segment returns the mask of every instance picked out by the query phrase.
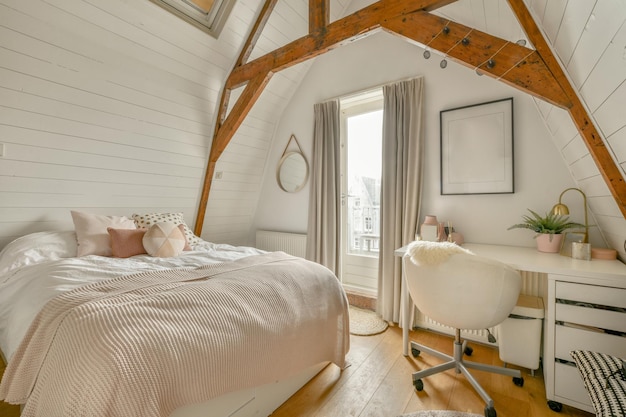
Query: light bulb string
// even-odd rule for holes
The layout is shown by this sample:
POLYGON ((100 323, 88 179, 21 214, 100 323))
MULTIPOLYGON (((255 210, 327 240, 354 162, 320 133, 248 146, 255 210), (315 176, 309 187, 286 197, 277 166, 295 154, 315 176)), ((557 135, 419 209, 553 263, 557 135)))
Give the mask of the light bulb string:
POLYGON ((510 43, 510 41, 506 41, 504 45, 499 48, 495 53, 486 60, 477 66, 475 69, 478 69, 491 60, 510 43))
POLYGON ((455 44, 446 51, 445 53, 446 57, 452 49, 453 49, 460 43, 465 39, 472 33, 474 29, 472 27, 469 32, 462 38, 458 40, 455 44))
POLYGON ((503 77, 521 62, 525 60, 536 51, 532 50, 531 51, 521 59, 518 61, 506 71, 497 78, 497 80, 499 80, 503 77))
POLYGON ((425 45, 425 48, 428 48, 431 43, 442 33, 451 21, 449 19, 447 22, 437 34, 425 45))

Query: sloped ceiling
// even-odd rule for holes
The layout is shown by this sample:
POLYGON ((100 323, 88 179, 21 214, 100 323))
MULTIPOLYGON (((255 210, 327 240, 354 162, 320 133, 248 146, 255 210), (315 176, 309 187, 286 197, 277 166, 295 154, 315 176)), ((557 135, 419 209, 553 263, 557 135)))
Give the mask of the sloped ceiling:
MULTIPOLYGON (((579 2, 564 0, 524 0, 533 16, 575 87, 603 136, 615 161, 621 165, 626 158, 625 147, 619 139, 624 137, 624 119, 605 107, 607 100, 615 105, 624 103, 626 95, 624 84, 626 71, 601 71, 608 64, 624 67, 624 37, 626 13, 625 2, 579 2)), ((573 127, 566 112, 537 99, 537 104, 555 136, 555 141, 579 186, 589 197, 589 205, 597 223, 612 247, 622 248, 626 227, 623 216, 577 132, 573 127)), ((438 16, 493 35, 511 42, 525 41, 527 47, 533 48, 506 1, 480 0, 460 0, 433 11, 438 16)), ((267 129, 264 145, 270 146, 271 131, 274 127, 291 95, 309 67, 311 60, 276 74, 231 142, 242 146, 248 139, 243 132, 252 132, 251 123, 262 123, 267 129)), ((279 1, 249 60, 259 57, 308 33, 308 1, 293 2, 279 1)), ((212 191, 208 204, 205 231, 210 238, 219 238, 214 228, 226 226, 211 221, 211 214, 222 201, 220 185, 214 181, 218 188, 212 191)), ((374 2, 354 0, 350 2, 331 1, 331 22, 374 2)), ((230 153, 230 144, 217 164, 215 171, 223 175, 227 169, 226 161, 239 159, 230 153)), ((251 213, 259 197, 257 188, 247 199, 251 213)), ((248 229, 245 220, 241 225, 241 234, 248 229)))

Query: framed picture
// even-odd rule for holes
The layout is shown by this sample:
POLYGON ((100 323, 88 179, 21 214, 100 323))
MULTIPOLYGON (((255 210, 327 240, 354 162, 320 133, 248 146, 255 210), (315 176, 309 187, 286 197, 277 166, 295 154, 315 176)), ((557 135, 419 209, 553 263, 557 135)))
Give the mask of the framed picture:
POLYGON ((446 110, 440 112, 441 144, 441 195, 466 194, 497 194, 514 192, 513 147, 513 98, 499 100, 446 110))
POLYGON ((585 232, 565 232, 561 244, 560 255, 572 257, 572 242, 583 242, 585 237, 585 232))

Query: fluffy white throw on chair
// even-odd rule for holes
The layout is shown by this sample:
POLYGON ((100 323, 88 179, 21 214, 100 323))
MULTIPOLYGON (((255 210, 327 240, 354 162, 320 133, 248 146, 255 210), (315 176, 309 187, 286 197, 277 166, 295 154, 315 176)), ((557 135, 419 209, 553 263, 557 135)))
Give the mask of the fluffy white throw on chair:
POLYGON ((451 255, 460 253, 473 254, 472 252, 457 245, 457 244, 450 242, 415 241, 408 245, 407 251, 412 262, 417 265, 430 266, 435 266, 447 260, 451 255))

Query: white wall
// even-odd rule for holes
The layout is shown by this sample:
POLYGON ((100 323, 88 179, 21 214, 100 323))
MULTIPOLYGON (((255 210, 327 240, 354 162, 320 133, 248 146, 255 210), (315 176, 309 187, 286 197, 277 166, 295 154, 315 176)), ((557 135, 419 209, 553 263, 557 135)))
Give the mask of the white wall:
MULTIPOLYGON (((255 228, 293 232, 306 232, 309 194, 309 183, 301 192, 290 194, 280 190, 275 179, 275 168, 291 133, 296 134, 310 162, 312 148, 313 104, 371 87, 420 75, 425 77, 425 127, 426 149, 425 183, 422 213, 437 215, 440 220, 448 220, 471 242, 534 246, 533 233, 525 230, 506 231, 509 225, 519 222, 528 207, 540 212, 549 211, 562 190, 575 185, 532 99, 525 94, 485 76, 479 77, 471 70, 451 62, 444 71, 439 66, 440 59, 436 54, 429 60, 422 59, 422 49, 385 33, 379 33, 317 58, 305 79, 289 104, 279 124, 268 160, 260 201, 255 220, 255 228), (441 196, 439 178, 439 111, 508 97, 514 97, 514 130, 515 194, 441 196)), ((592 243, 596 246, 605 246, 597 229, 592 234, 592 243)), ((572 220, 582 221, 582 214, 578 215, 572 206, 572 220)), ((564 125, 572 122, 564 119, 564 125)))
MULTIPOLYGON (((134 212, 170 211, 183 212, 188 223, 193 225, 213 128, 213 113, 225 75, 236 53, 228 42, 241 42, 243 36, 232 32, 236 19, 223 31, 222 44, 150 2, 53 0, 0 0, 0 143, 4 144, 5 155, 0 160, 0 247, 14 238, 30 232, 73 229, 70 213, 72 209, 104 214, 130 215, 134 212)), ((233 14, 246 10, 245 3, 239 2, 233 14)))

